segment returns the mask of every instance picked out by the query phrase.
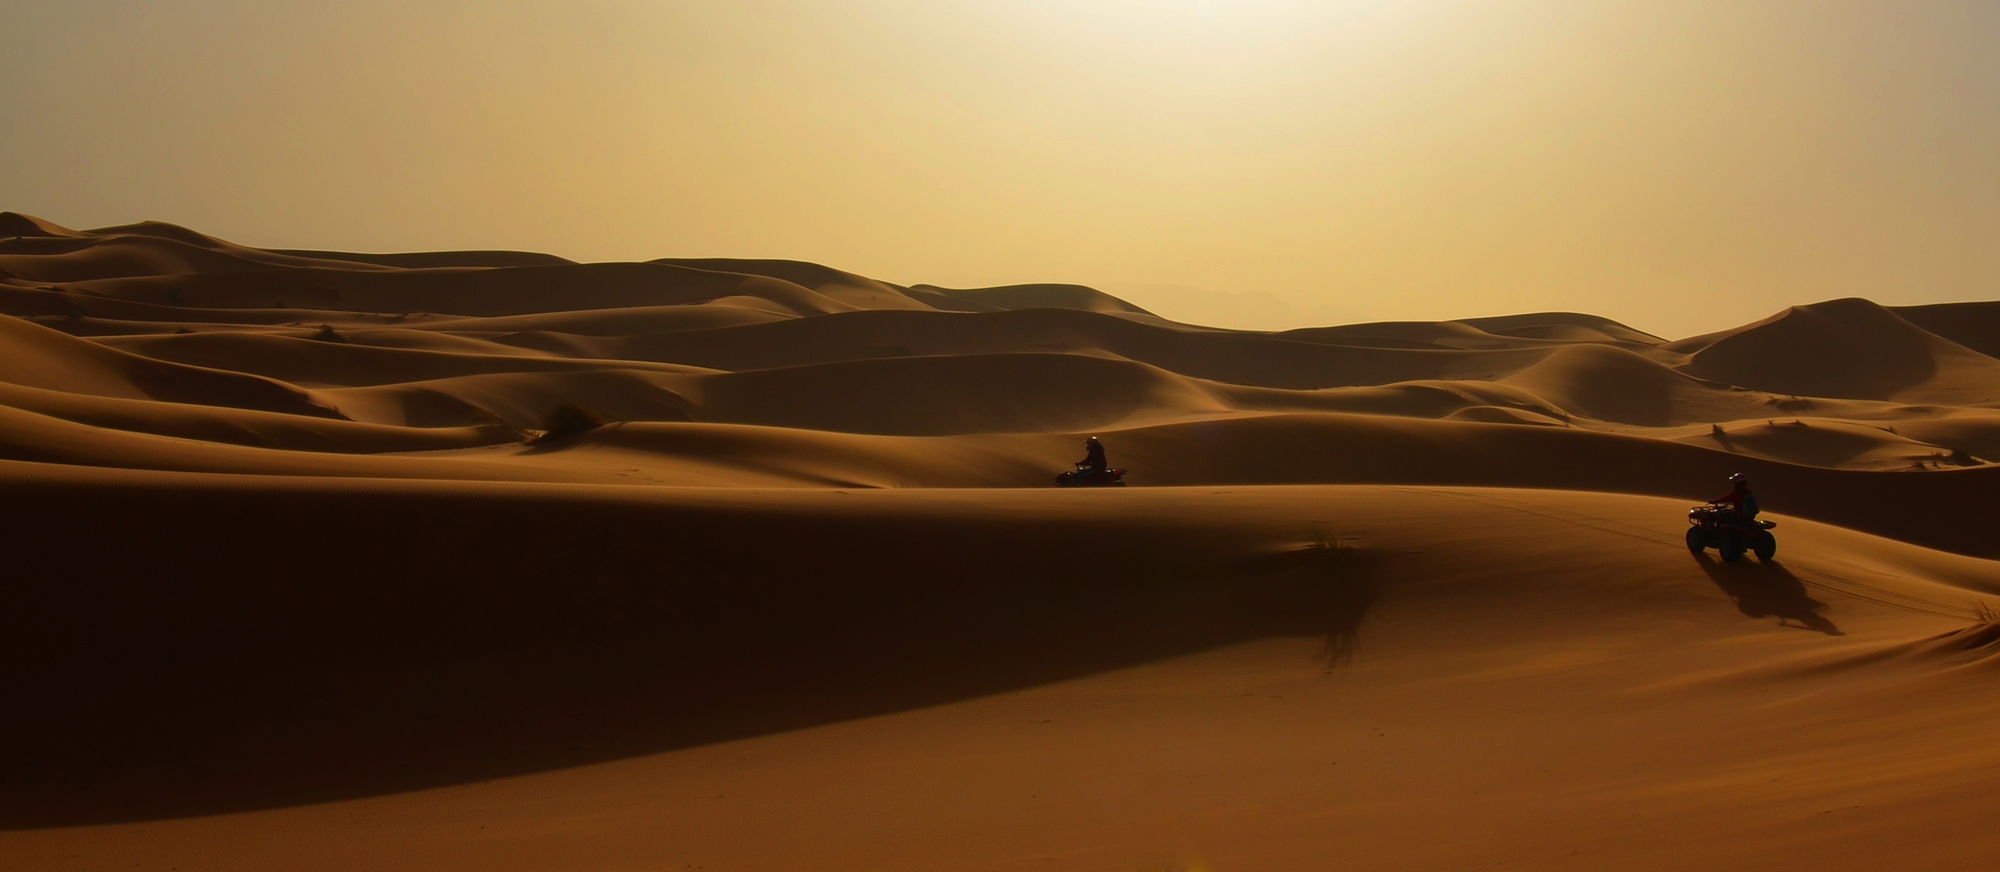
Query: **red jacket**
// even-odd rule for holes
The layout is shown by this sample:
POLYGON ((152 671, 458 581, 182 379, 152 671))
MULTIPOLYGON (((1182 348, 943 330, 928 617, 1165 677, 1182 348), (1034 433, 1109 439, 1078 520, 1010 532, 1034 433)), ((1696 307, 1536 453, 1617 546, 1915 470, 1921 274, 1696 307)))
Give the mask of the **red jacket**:
POLYGON ((1728 505, 1739 514, 1746 518, 1754 518, 1760 512, 1754 495, 1748 488, 1740 489, 1733 488, 1727 494, 1710 501, 1716 504, 1728 505))

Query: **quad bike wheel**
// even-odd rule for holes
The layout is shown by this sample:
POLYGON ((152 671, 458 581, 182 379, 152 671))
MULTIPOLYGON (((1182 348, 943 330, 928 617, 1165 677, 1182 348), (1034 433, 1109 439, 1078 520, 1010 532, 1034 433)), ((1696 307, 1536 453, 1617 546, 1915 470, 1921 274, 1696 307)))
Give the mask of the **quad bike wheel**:
POLYGON ((1705 539, 1699 527, 1691 526, 1687 529, 1685 538, 1688 549, 1692 554, 1700 554, 1705 546, 1705 539))
POLYGON ((1760 561, 1768 562, 1772 560, 1776 552, 1777 544, 1774 536, 1768 532, 1761 532, 1752 544, 1752 549, 1760 561))
POLYGON ((1740 536, 1733 534, 1726 534, 1717 549, 1724 561, 1733 561, 1741 559, 1747 549, 1740 536))

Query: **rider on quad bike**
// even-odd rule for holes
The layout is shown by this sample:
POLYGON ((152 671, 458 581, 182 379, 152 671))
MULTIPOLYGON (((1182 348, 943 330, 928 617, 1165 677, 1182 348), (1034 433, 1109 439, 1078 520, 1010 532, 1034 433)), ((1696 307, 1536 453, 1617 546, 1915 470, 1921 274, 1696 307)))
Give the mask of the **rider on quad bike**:
POLYGON ((1732 490, 1709 503, 1691 508, 1688 513, 1689 527, 1686 534, 1686 543, 1691 553, 1699 554, 1706 548, 1715 548, 1724 560, 1737 560, 1746 551, 1754 552, 1761 560, 1768 561, 1774 557, 1777 542, 1770 530, 1777 524, 1756 519, 1759 509, 1755 495, 1751 492, 1747 475, 1738 473, 1731 476, 1732 490))
POLYGON ((1122 487, 1125 470, 1109 467, 1102 444, 1097 437, 1093 436, 1086 439, 1086 456, 1074 464, 1074 471, 1061 473, 1056 480, 1057 485, 1065 487, 1090 486, 1122 487))
POLYGON ((1708 502, 1713 505, 1727 506, 1744 522, 1754 522, 1760 511, 1756 497, 1750 488, 1750 482, 1746 475, 1740 472, 1731 475, 1729 479, 1733 489, 1721 496, 1708 502))
POLYGON ((1096 436, 1089 436, 1086 441, 1086 457, 1076 464, 1077 469, 1087 475, 1100 475, 1109 467, 1103 446, 1096 436))

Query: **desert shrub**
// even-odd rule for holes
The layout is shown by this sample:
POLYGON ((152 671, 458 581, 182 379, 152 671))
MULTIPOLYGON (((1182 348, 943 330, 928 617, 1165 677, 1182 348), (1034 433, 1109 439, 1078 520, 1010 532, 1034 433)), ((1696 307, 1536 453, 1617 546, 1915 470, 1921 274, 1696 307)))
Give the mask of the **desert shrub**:
POLYGON ((1352 548, 1341 537, 1324 525, 1314 524, 1309 527, 1309 550, 1327 552, 1343 552, 1352 548))
POLYGON ((321 341, 332 342, 349 342, 347 338, 329 324, 321 324, 319 328, 310 338, 321 341))
POLYGON ((1979 622, 1985 624, 2000 623, 2000 610, 1996 610, 1994 606, 1989 602, 1981 600, 1974 603, 1974 618, 1979 622))
POLYGON ((601 416, 574 403, 565 403, 558 406, 545 416, 543 431, 527 440, 530 445, 551 445, 574 439, 607 423, 601 416))
POLYGON ((1711 424, 1711 435, 1713 438, 1720 439, 1724 438, 1725 432, 1719 424, 1711 424))

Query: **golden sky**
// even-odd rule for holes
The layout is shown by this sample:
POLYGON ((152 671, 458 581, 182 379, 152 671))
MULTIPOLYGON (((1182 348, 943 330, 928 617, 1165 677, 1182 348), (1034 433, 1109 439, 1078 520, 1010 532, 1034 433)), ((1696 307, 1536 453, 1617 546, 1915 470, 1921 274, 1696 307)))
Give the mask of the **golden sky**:
POLYGON ((250 0, 0 2, 0 206, 77 227, 161 219, 251 245, 383 250, 516 247, 594 261, 680 256, 781 257, 819 262, 893 282, 977 286, 1043 281, 1088 283, 1180 321, 1264 329, 1564 310, 1601 314, 1671 338, 1737 325, 1790 305, 1849 295, 1902 304, 2000 297, 2000 2, 1788 0, 1235 0, 687 0, 399 0, 312 4, 250 0))

